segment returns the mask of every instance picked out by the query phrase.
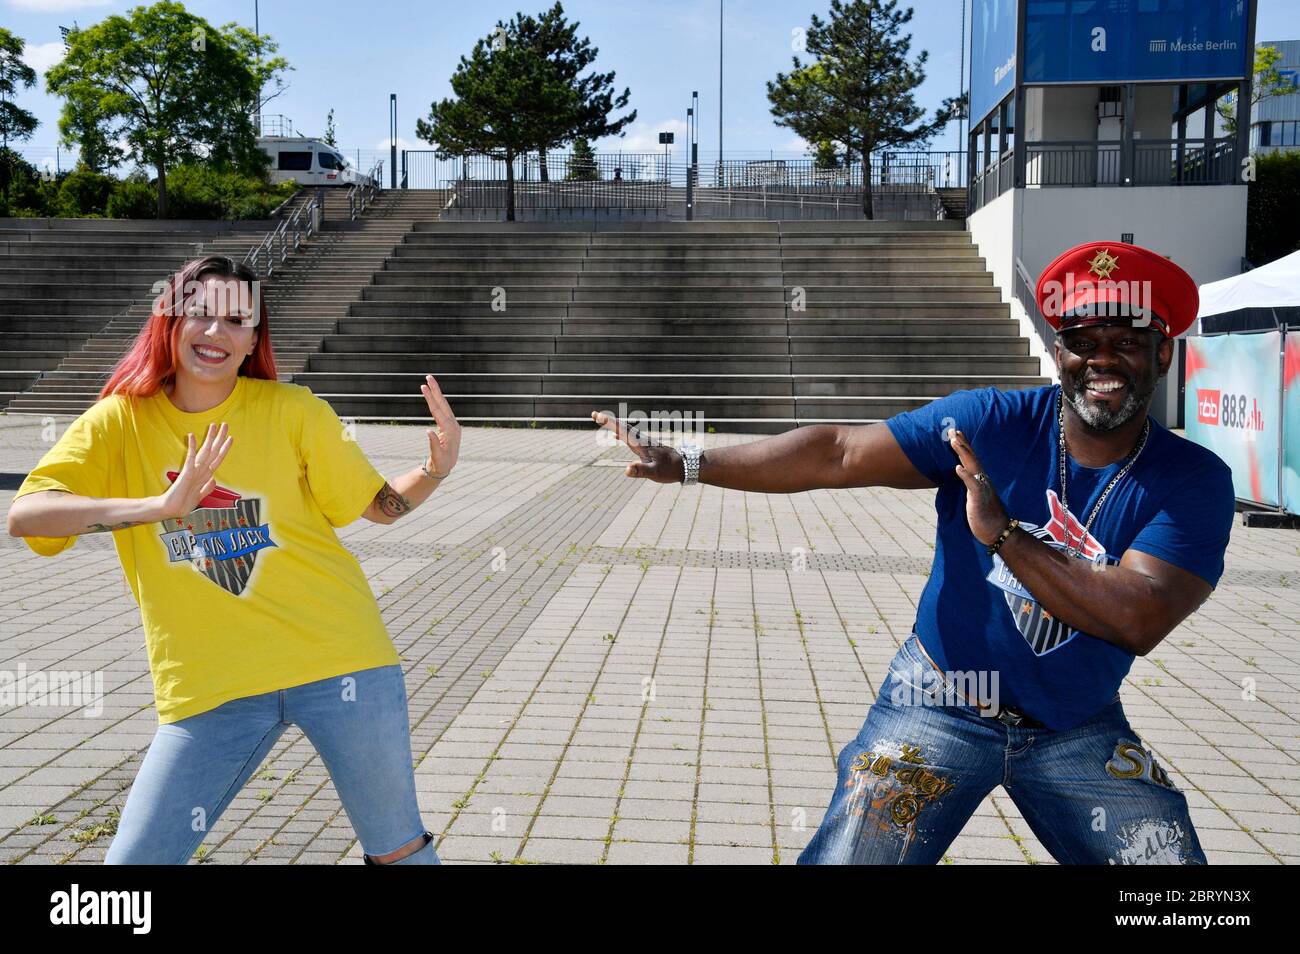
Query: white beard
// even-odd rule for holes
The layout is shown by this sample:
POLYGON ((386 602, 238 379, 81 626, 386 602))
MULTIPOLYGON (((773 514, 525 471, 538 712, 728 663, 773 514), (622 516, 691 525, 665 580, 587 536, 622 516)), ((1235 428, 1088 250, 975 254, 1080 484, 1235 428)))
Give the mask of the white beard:
POLYGON ((1146 394, 1140 394, 1134 389, 1130 389, 1119 408, 1113 411, 1103 406, 1091 403, 1081 389, 1068 392, 1066 396, 1071 406, 1082 420, 1092 428, 1102 431, 1108 431, 1119 427, 1133 418, 1142 408, 1147 399, 1154 393, 1155 384, 1146 394))

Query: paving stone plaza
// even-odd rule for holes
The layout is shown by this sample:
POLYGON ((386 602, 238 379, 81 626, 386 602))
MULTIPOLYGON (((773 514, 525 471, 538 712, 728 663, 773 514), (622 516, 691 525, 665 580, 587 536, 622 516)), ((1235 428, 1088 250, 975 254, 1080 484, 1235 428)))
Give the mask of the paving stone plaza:
MULTIPOLYGON (((444 862, 792 864, 818 825, 835 783, 835 755, 858 731, 897 647, 908 637, 933 554, 933 492, 865 488, 770 496, 625 478, 630 452, 591 431, 466 427, 457 471, 424 506, 391 527, 358 521, 339 533, 366 573, 405 668, 416 776, 423 816, 444 862)), ((1300 540, 1293 531, 1236 526, 1219 586, 1207 603, 1134 667, 1121 692, 1130 722, 1184 793, 1210 863, 1275 864, 1300 862, 1300 540)), ((7 863, 100 863, 157 722, 139 615, 107 535, 90 535, 56 558, 37 558, 21 540, 0 536, 0 671, 90 671, 103 681, 100 711, 34 700, 0 709, 0 861, 7 863)), ((204 842, 192 864, 361 863, 361 850, 315 749, 296 727, 289 729, 204 842)), ((1000 788, 979 809, 943 859, 949 863, 1053 863, 1000 788)), ((1 470, 22 479, 70 419, 0 414, 1 470)), ((375 466, 389 476, 411 468, 422 454, 423 429, 362 424, 356 435, 375 466)), ((756 439, 722 433, 706 435, 705 448, 756 439)), ((6 510, 18 482, 10 475, 0 492, 6 510)))

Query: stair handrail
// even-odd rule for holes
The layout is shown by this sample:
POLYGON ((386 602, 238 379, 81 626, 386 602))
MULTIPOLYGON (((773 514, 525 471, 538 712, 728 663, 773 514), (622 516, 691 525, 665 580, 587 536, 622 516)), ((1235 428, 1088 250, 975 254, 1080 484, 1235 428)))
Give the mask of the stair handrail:
POLYGON ((1049 323, 1039 307, 1035 291, 1035 284, 1022 260, 1017 256, 1014 262, 1013 295, 1025 311, 1044 349, 1050 354, 1052 343, 1055 339, 1055 330, 1049 323))
POLYGON ((323 208, 319 194, 313 196, 267 234, 260 243, 248 252, 244 260, 261 278, 270 278, 278 265, 283 264, 291 252, 296 252, 303 242, 311 238, 319 229, 319 215, 323 208), (265 271, 260 267, 265 257, 265 271))
POLYGON ((383 158, 376 160, 367 174, 365 179, 354 184, 347 193, 347 201, 350 219, 355 220, 374 199, 378 192, 383 170, 383 158))

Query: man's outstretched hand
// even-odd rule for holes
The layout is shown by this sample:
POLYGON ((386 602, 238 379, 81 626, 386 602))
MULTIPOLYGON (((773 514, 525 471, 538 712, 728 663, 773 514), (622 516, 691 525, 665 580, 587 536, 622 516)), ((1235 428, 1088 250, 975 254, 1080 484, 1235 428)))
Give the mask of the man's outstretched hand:
POLYGON ((600 427, 610 430, 637 455, 638 461, 629 464, 625 471, 626 476, 649 479, 661 483, 681 482, 684 475, 683 463, 680 455, 669 446, 652 444, 634 428, 626 428, 613 416, 600 411, 592 412, 592 418, 600 427))

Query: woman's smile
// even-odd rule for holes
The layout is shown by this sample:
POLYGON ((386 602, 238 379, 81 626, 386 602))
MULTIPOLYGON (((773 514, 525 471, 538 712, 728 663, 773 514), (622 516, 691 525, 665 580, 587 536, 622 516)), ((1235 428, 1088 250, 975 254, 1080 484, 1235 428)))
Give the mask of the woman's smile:
POLYGON ((210 365, 221 365, 229 356, 231 352, 213 345, 199 344, 193 344, 191 349, 202 363, 210 365))

